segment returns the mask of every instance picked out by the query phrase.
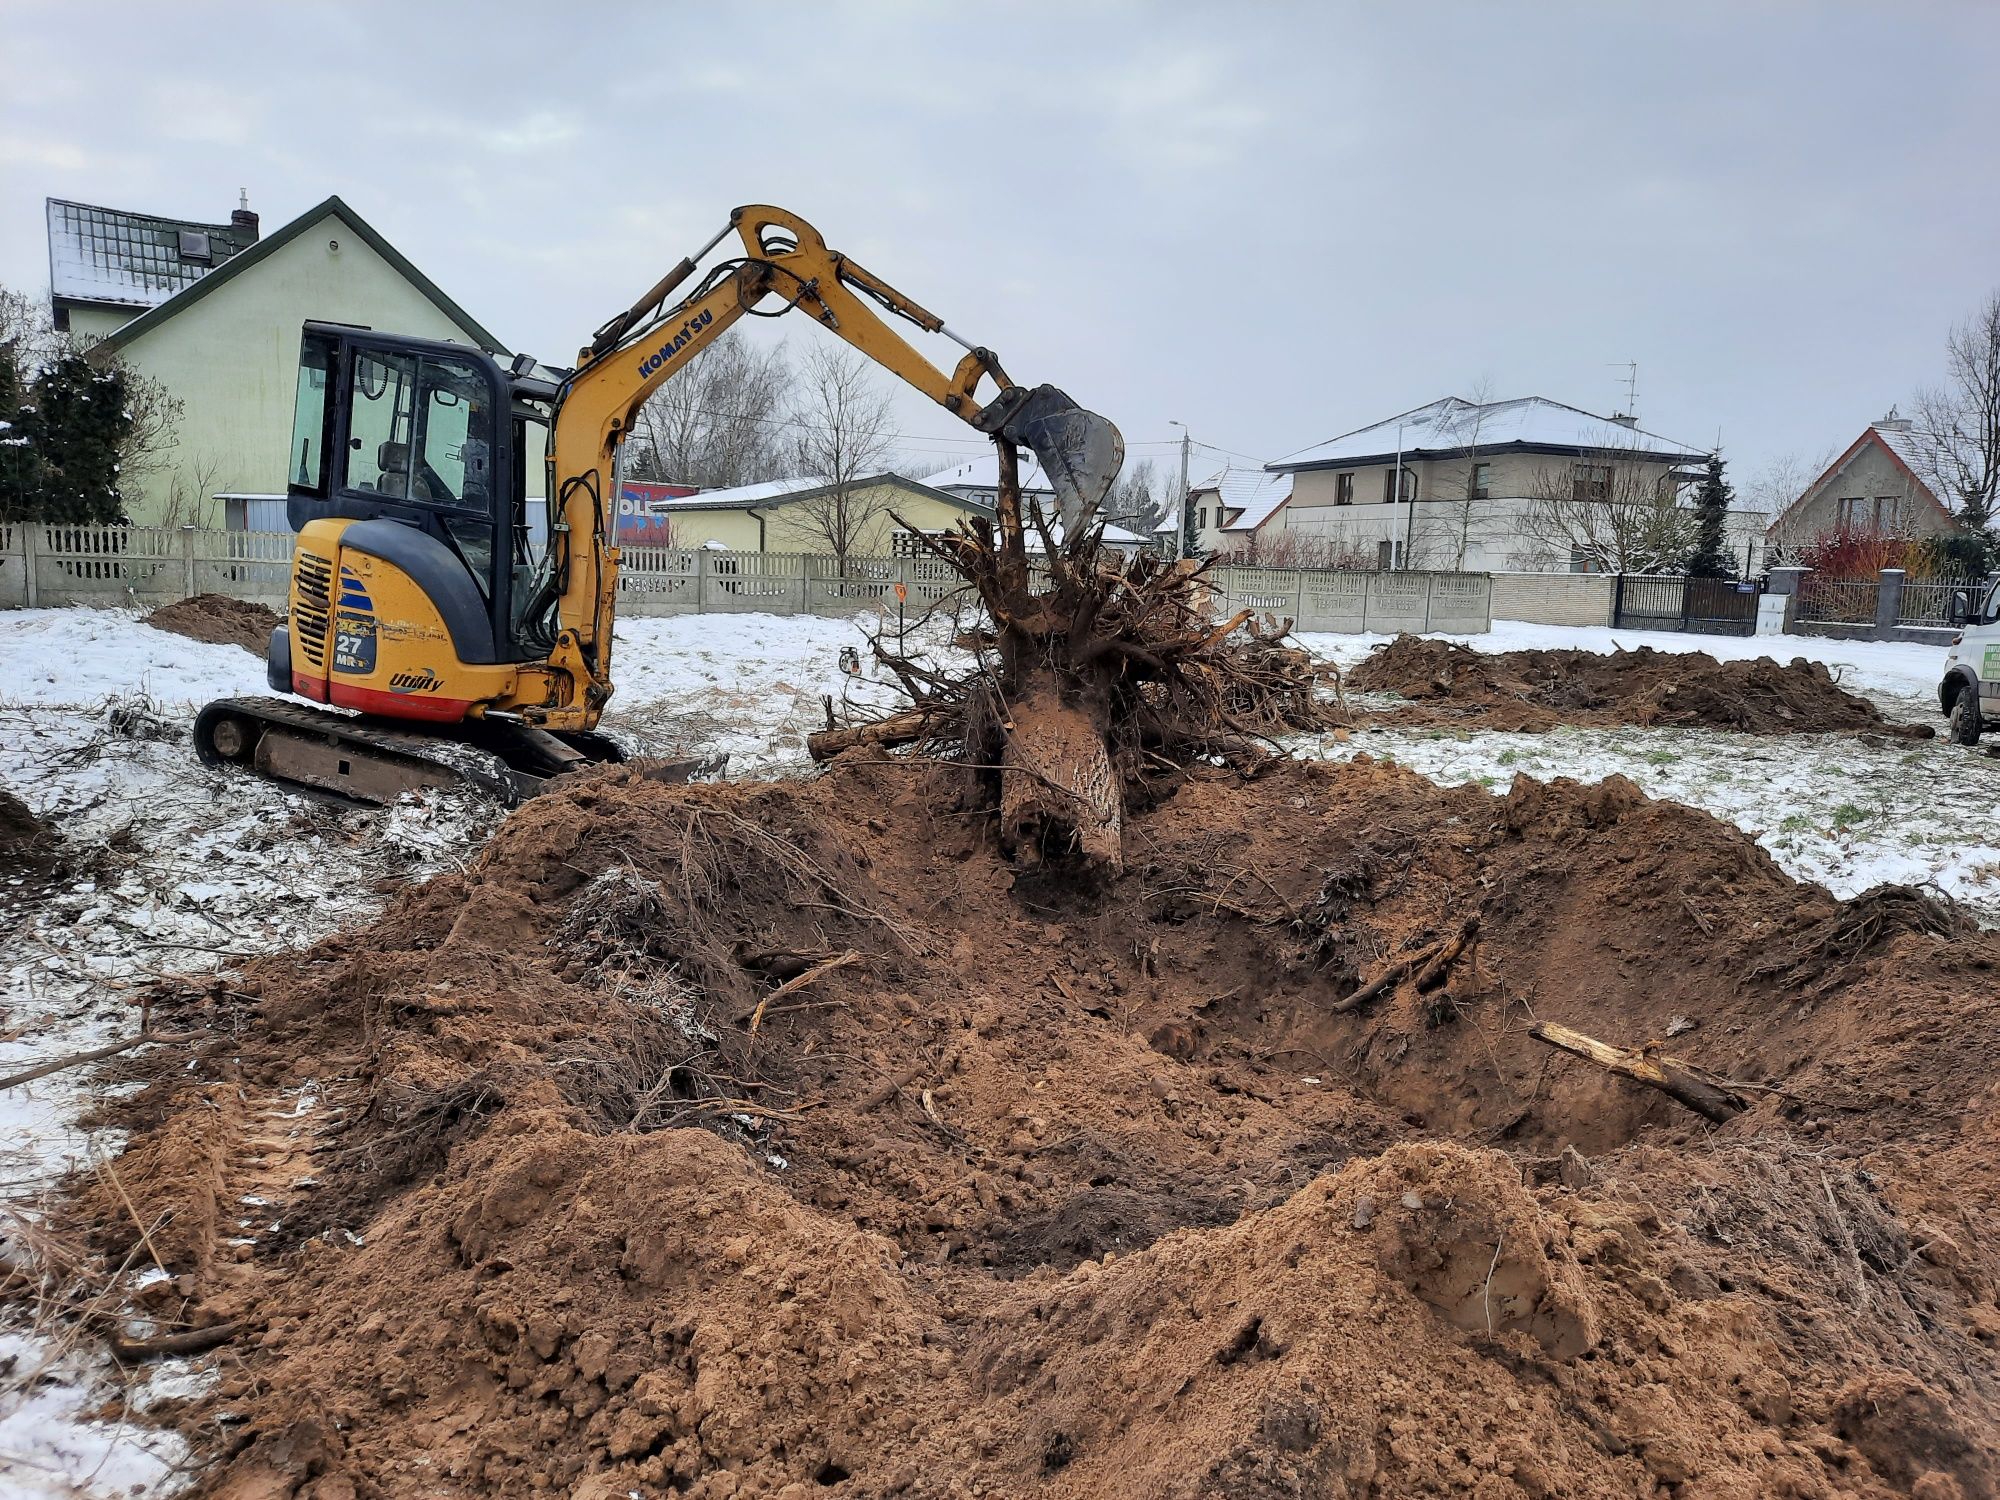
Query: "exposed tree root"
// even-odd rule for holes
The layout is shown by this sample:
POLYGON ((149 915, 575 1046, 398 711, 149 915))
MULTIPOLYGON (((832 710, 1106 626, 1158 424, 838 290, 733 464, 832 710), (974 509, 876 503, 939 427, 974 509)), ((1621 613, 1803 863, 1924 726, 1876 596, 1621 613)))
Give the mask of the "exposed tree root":
POLYGON ((1023 869, 1051 864, 1085 873, 1114 874, 1122 867, 1122 835, 1127 799, 1203 757, 1216 757, 1251 771, 1266 760, 1273 735, 1332 727, 1340 716, 1334 670, 1286 643, 1291 621, 1257 620, 1248 609, 1217 622, 1204 563, 1143 553, 1126 558, 1105 547, 1093 506, 1061 537, 1038 509, 1021 507, 1014 449, 1002 443, 996 520, 973 519, 943 538, 910 532, 965 580, 983 608, 985 620, 958 638, 975 658, 967 669, 943 669, 916 659, 878 634, 872 649, 901 685, 912 706, 873 722, 828 729, 808 738, 810 753, 822 760, 857 747, 921 746, 960 757, 995 778, 1003 846, 1023 869), (1332 702, 1319 691, 1324 680, 1335 684, 1332 702), (1031 567, 1029 535, 1041 543, 1031 567))

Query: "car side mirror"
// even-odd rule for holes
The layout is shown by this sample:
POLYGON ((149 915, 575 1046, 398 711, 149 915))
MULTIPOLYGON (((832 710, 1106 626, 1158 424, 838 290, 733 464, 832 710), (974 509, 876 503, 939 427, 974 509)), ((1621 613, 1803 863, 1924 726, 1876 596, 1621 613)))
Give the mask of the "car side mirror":
POLYGON ((1956 626, 1962 626, 1969 622, 1973 612, 1971 594, 1966 590, 1954 590, 1950 597, 1949 614, 1950 623, 1956 626))

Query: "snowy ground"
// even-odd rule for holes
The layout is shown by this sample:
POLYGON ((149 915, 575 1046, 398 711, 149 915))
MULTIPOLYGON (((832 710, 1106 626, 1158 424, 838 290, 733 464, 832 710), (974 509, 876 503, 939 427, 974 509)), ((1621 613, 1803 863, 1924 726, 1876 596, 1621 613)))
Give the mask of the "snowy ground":
MULTIPOLYGON (((241 956, 296 945, 371 914, 401 877, 426 875, 469 856, 492 827, 494 812, 466 799, 439 795, 380 811, 333 811, 242 775, 199 768, 185 744, 194 706, 216 696, 265 693, 260 661, 237 647, 191 643, 115 611, 53 610, 0 613, 0 782, 90 856, 90 870, 51 895, 27 901, 0 869, 0 1074, 133 1032, 133 994, 159 976, 219 973, 241 956)), ((1503 786, 1514 776, 1630 777, 1649 792, 1701 807, 1744 826, 1791 872, 1848 895, 1882 881, 1933 881, 2000 924, 2000 763, 1940 741, 1872 745, 1846 736, 1755 737, 1686 730, 1620 729, 1526 735, 1374 730, 1301 747, 1321 756, 1387 755, 1441 781, 1503 786)), ((886 705, 891 689, 869 660, 861 622, 744 614, 620 622, 615 667, 620 686, 605 726, 643 750, 728 754, 730 775, 792 775, 809 769, 803 736, 824 723, 826 709, 886 705), (857 649, 859 675, 841 669, 842 648, 857 649)), ((18 1326, 0 1331, 0 1493, 162 1496, 178 1486, 178 1442, 120 1414, 200 1377, 181 1365, 128 1392, 74 1352, 18 1326)), ((1794 638, 1732 639, 1498 623, 1491 634, 1463 638, 1480 649, 1646 646, 1732 657, 1806 655, 1826 662, 1897 721, 1937 724, 1938 648, 1794 638)), ((0 1093, 0 1194, 32 1219, 32 1197, 118 1142, 77 1128, 88 1072, 79 1068, 0 1093)), ((1308 647, 1343 664, 1359 660, 1382 637, 1308 636, 1308 647)), ((21 1252, 0 1216, 0 1256, 21 1252)))

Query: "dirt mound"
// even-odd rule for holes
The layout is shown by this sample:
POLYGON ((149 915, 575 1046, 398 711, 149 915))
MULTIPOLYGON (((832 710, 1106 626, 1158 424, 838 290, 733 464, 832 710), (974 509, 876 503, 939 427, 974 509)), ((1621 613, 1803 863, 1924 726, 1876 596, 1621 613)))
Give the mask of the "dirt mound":
POLYGON ((1382 723, 1475 723, 1480 728, 1537 732, 1559 724, 1705 727, 1763 734, 1863 731, 1929 738, 1929 727, 1891 725, 1870 702, 1837 686, 1824 664, 1799 658, 1784 666, 1769 658, 1722 662, 1704 653, 1662 652, 1646 646, 1607 654, 1578 650, 1532 650, 1487 655, 1453 642, 1402 635, 1371 654, 1345 675, 1345 685, 1359 692, 1390 693, 1412 700, 1414 707, 1375 716, 1382 723))
POLYGON ((239 645, 261 657, 265 654, 271 631, 282 623, 282 617, 262 605, 217 594, 202 594, 157 608, 146 617, 145 624, 202 642, 239 645))
POLYGON ((0 904, 12 896, 31 895, 44 889, 63 875, 67 863, 61 840, 17 797, 0 787, 0 904))
POLYGON ((73 1211, 112 1264, 152 1243, 174 1278, 156 1284, 161 1324, 236 1325, 220 1386, 182 1414, 219 1496, 832 1495, 1994 1495, 1991 1434, 2000 1428, 2000 1214, 1995 1213, 1999 942, 1907 892, 1849 904, 1791 880, 1737 830, 1619 782, 1446 789, 1387 764, 1279 765, 1250 780, 1207 768, 1131 821, 1125 874, 1085 891, 1011 870, 982 819, 956 813, 952 767, 849 756, 813 782, 668 787, 613 768, 519 809, 471 869, 410 892, 373 926, 249 968, 231 987, 155 1002, 157 1024, 218 1033, 192 1072, 178 1052, 128 1106, 136 1136, 110 1188, 83 1188, 73 1211), (1534 1040, 1535 1019, 1680 1056, 1729 1078, 1754 1102, 1723 1126, 1534 1040))

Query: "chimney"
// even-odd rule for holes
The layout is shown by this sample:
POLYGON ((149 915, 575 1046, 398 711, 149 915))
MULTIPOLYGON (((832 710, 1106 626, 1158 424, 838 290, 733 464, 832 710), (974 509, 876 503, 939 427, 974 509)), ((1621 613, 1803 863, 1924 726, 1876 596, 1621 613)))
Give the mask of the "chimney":
POLYGON ((1613 423, 1628 429, 1636 430, 1636 417, 1631 415, 1615 414, 1608 419, 1613 423))
POLYGON ((1897 410, 1893 405, 1886 416, 1871 424, 1879 430, 1890 432, 1909 432, 1912 428, 1912 423, 1910 419, 1899 417, 1897 410))
POLYGON ((253 243, 259 238, 259 215, 248 207, 247 189, 239 189, 239 207, 231 212, 231 225, 233 229, 247 232, 248 240, 253 243))

